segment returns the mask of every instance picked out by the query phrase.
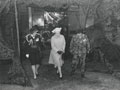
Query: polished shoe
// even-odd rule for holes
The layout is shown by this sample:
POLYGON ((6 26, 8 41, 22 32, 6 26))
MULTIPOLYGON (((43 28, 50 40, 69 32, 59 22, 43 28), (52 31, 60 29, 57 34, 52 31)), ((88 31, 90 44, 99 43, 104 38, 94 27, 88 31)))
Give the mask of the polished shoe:
POLYGON ((64 77, 60 77, 58 78, 62 80, 63 78, 64 77))
POLYGON ((39 74, 39 73, 37 73, 36 75, 38 78, 39 74))
POLYGON ((39 75, 38 70, 36 73, 37 78, 39 75))

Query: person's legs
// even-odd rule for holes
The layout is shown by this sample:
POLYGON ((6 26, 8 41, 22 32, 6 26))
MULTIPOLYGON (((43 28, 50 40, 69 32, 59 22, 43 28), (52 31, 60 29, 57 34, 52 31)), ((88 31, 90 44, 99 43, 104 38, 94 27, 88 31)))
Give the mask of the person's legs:
POLYGON ((62 69, 63 61, 61 57, 60 57, 59 61, 58 70, 60 76, 59 77, 61 80, 63 76, 62 75, 62 69))
POLYGON ((73 56, 72 65, 72 69, 71 74, 72 76, 77 68, 77 66, 79 62, 79 57, 76 55, 73 56))
POLYGON ((57 54, 59 53, 54 52, 51 54, 51 58, 50 58, 52 62, 52 64, 54 64, 54 68, 58 69, 56 70, 58 71, 56 71, 58 75, 59 73, 59 78, 62 79, 62 69, 61 68, 63 64, 63 59, 62 61, 61 55, 57 54), (53 60, 54 61, 52 61, 52 60, 53 60))
POLYGON ((34 57, 36 61, 35 62, 35 67, 36 75, 38 75, 38 70, 40 66, 41 62, 40 54, 40 50, 36 50, 35 57, 34 57))
POLYGON ((81 77, 85 77, 85 64, 86 54, 83 54, 80 59, 81 70, 80 68, 81 72, 81 77))
POLYGON ((62 78, 62 73, 61 66, 58 66, 59 78, 62 78))
MULTIPOLYGON (((62 69, 63 61, 61 57, 60 55, 57 61, 57 75, 59 72, 59 78, 62 79, 62 69)), ((56 57, 56 59, 57 59, 57 58, 56 57)))
POLYGON ((36 64, 35 67, 35 71, 38 76, 38 70, 40 65, 38 64, 36 64))
POLYGON ((57 74, 59 74, 59 70, 57 68, 57 74))
POLYGON ((34 79, 38 78, 36 76, 36 70, 35 65, 32 65, 32 68, 34 79))

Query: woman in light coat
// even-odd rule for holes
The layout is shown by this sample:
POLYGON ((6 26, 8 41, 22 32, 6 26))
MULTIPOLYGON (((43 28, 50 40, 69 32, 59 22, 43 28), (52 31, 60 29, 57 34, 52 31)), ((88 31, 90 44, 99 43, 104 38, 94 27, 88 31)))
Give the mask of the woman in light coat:
POLYGON ((62 79, 62 72, 61 68, 63 64, 64 63, 62 59, 62 55, 65 51, 65 48, 66 44, 64 36, 60 34, 62 28, 56 28, 52 31, 54 34, 51 39, 51 50, 49 60, 49 64, 54 64, 55 68, 57 68, 57 73, 59 74, 59 78, 62 79))

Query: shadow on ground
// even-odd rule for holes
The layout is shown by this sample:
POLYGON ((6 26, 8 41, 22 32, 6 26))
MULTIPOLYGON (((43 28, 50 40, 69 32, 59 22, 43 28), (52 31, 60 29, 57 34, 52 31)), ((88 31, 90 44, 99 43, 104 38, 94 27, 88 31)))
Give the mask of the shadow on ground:
MULTIPOLYGON (((29 77, 33 85, 33 87, 25 87, 13 85, 0 85, 0 90, 119 90, 120 86, 120 81, 112 75, 107 73, 107 69, 106 68, 103 64, 99 63, 94 63, 90 62, 86 64, 87 68, 85 75, 86 76, 85 78, 81 78, 80 75, 80 71, 78 66, 78 68, 73 76, 70 75, 71 67, 71 62, 69 60, 65 61, 65 63, 62 69, 63 73, 63 79, 61 80, 59 79, 57 74, 56 73, 56 69, 52 66, 54 65, 49 65, 46 63, 43 64, 39 69, 39 75, 37 79, 35 81, 33 78, 31 67, 29 60, 28 59, 24 61, 23 60, 23 65, 27 74, 29 77)), ((6 73, 6 75, 9 68, 9 65, 3 65, 1 69, 0 70, 3 72, 0 77, 3 79, 0 79, 4 81, 6 78, 4 74, 6 73), (3 78, 4 76, 4 80, 3 78)), ((120 70, 119 69, 116 63, 116 70, 120 70)))
POLYGON ((116 90, 114 89, 119 90, 120 86, 120 81, 110 74, 107 73, 107 68, 102 64, 98 63, 97 62, 95 66, 94 63, 88 63, 87 66, 87 70, 85 76, 86 76, 85 78, 81 78, 80 75, 80 71, 78 66, 78 68, 73 76, 70 75, 71 68, 71 64, 70 61, 65 61, 65 63, 62 69, 63 73, 63 79, 61 80, 59 79, 57 73, 56 75, 56 70, 53 65, 49 65, 47 64, 41 65, 41 67, 39 69, 39 75, 37 79, 35 80, 34 81, 29 61, 27 60, 23 63, 24 65, 26 70, 33 84, 33 85, 36 89, 37 90, 68 90, 116 90))

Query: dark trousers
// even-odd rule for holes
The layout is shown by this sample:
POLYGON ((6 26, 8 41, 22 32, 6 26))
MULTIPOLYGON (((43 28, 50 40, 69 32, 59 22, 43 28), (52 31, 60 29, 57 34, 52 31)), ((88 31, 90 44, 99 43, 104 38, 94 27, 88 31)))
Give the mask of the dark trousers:
POLYGON ((84 74, 85 72, 85 65, 86 53, 84 53, 80 56, 76 55, 73 55, 72 64, 72 73, 74 73, 78 66, 79 64, 80 66, 80 70, 81 74, 84 74))

